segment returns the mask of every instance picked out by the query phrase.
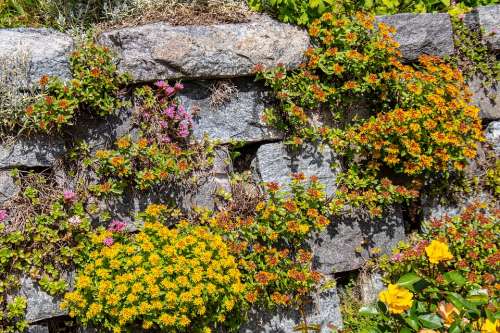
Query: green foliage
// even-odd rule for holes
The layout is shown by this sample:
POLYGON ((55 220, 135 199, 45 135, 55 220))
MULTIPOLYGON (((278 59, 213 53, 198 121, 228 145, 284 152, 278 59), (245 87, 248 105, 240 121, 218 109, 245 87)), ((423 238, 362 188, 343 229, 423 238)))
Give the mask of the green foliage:
POLYGON ((39 0, 2 0, 0 3, 0 27, 14 27, 26 25, 37 25, 40 23, 39 19, 39 13, 38 9, 41 4, 39 0))
POLYGON ((63 194, 52 188, 47 183, 47 178, 42 175, 29 174, 25 175, 19 174, 20 180, 20 185, 24 187, 20 195, 9 203, 8 210, 2 210, 2 215, 0 223, 0 332, 22 332, 27 324, 23 319, 26 300, 18 297, 8 300, 7 296, 20 287, 20 276, 29 277, 39 284, 43 290, 52 295, 60 294, 66 291, 68 286, 62 274, 73 268, 79 262, 90 227, 90 220, 84 211, 82 203, 76 200, 74 193, 67 191, 63 194))
POLYGON ((375 332, 419 332, 424 329, 435 330, 431 332, 496 332, 500 325, 498 310, 500 296, 496 282, 498 278, 498 255, 499 211, 484 204, 476 203, 468 205, 458 216, 431 220, 424 225, 425 232, 408 243, 398 247, 390 258, 384 257, 379 264, 385 273, 385 278, 389 284, 389 289, 380 294, 381 301, 363 314, 384 320, 384 322, 370 329, 375 332))
POLYGON ((225 209, 202 220, 209 224, 211 228, 224 236, 240 264, 240 269, 243 274, 242 279, 247 286, 245 298, 249 302, 270 307, 301 304, 305 295, 316 288, 321 279, 321 274, 312 270, 312 255, 305 246, 305 241, 313 233, 324 229, 329 223, 325 194, 322 186, 314 176, 307 185, 303 173, 293 174, 293 179, 288 190, 280 189, 280 185, 272 182, 266 184, 267 198, 260 201, 246 214, 238 213, 243 209, 238 206, 238 202, 232 204, 233 209, 225 209))
MULTIPOLYGON (((359 314, 361 312, 370 310, 363 305, 363 304, 358 293, 356 284, 354 280, 350 280, 348 284, 341 289, 339 295, 341 302, 341 308, 343 328, 340 332, 345 333, 355 333, 362 332, 367 327, 377 326, 381 322, 379 318, 372 316, 363 316, 359 314)), ((334 329, 333 333, 337 333, 334 329)))
POLYGON ((482 41, 481 35, 481 31, 469 28, 463 21, 463 15, 452 15, 451 18, 454 34, 455 55, 450 60, 456 64, 460 68, 467 79, 471 79, 477 76, 482 79, 483 89, 488 90, 500 77, 500 63, 490 51, 487 44, 482 41))
POLYGON ((410 12, 415 13, 438 12, 447 12, 462 13, 467 11, 470 7, 474 7, 500 3, 499 0, 471 0, 461 1, 456 5, 449 0, 341 0, 337 1, 331 0, 248 0, 249 5, 253 10, 260 11, 266 11, 275 14, 279 20, 284 22, 307 26, 315 19, 320 18, 322 14, 329 12, 337 13, 352 13, 361 10, 378 15, 387 15, 410 12))
POLYGON ((119 98, 120 91, 129 80, 129 76, 125 74, 119 74, 109 49, 88 41, 70 56, 70 62, 73 79, 68 83, 64 83, 60 78, 44 76, 40 80, 43 97, 27 108, 25 113, 27 126, 46 132, 60 130, 63 125, 73 125, 73 120, 79 112, 86 112, 104 116, 112 114, 127 104, 119 98))

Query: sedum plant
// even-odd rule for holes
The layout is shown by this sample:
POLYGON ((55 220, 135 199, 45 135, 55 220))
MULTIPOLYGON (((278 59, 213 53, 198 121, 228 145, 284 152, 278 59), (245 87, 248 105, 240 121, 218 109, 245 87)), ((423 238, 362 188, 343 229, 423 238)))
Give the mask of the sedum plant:
POLYGON ((423 56, 415 66, 402 64, 397 44, 392 37, 394 29, 381 23, 375 24, 373 16, 361 13, 348 17, 327 13, 308 27, 314 44, 306 53, 307 60, 299 70, 289 71, 282 66, 266 71, 261 67, 257 67, 258 73, 274 91, 279 106, 267 110, 264 121, 288 133, 290 145, 299 146, 306 140, 318 144, 328 145, 344 158, 344 171, 338 178, 339 187, 331 207, 333 211, 339 211, 347 205, 354 207, 367 207, 373 215, 380 215, 384 205, 416 198, 422 185, 438 175, 445 178, 464 169, 467 159, 476 157, 476 144, 483 140, 478 108, 470 104, 470 94, 459 71, 435 57, 423 56))
POLYGON ((242 297, 245 287, 236 259, 230 252, 222 237, 205 226, 194 226, 185 220, 181 221, 172 228, 165 226, 172 218, 168 209, 161 205, 149 205, 143 216, 145 220, 143 229, 135 235, 126 235, 117 224, 110 230, 99 230, 92 234, 87 260, 77 276, 74 290, 66 294, 62 307, 69 310, 69 315, 73 317, 77 316, 83 324, 93 324, 114 332, 135 331, 138 324, 144 329, 158 329, 171 332, 199 332, 208 333, 221 326, 232 327, 241 320, 242 308, 242 297))
POLYGON ((98 45, 92 42, 88 42, 73 52, 70 58, 70 65, 73 78, 70 82, 63 82, 60 78, 44 76, 39 81, 43 96, 37 101, 26 109, 25 116, 29 127, 44 132, 52 132, 60 130, 64 125, 73 125, 74 120, 78 113, 84 112, 102 117, 114 113, 127 104, 119 98, 120 90, 129 82, 129 76, 125 74, 119 74, 109 49, 98 45))

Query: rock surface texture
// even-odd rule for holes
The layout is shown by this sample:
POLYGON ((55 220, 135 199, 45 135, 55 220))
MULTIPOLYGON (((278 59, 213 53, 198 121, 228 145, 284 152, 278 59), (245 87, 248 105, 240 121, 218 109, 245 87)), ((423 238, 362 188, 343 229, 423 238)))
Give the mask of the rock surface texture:
MULTIPOLYGON (((342 328, 342 319, 339 306, 340 302, 336 289, 334 288, 320 292, 312 296, 311 303, 305 310, 307 323, 312 324, 319 325, 321 333, 329 333, 335 328, 342 328)), ((248 323, 240 329, 240 333, 283 333, 296 332, 296 327, 300 324, 304 322, 304 320, 298 311, 287 310, 283 310, 272 313, 264 312, 254 312, 250 314, 248 323)))
POLYGON ((391 208, 382 219, 374 220, 365 217, 361 214, 356 216, 351 217, 343 216, 338 218, 334 218, 327 228, 309 241, 314 256, 313 263, 316 269, 325 274, 335 273, 354 270, 359 268, 371 257, 372 251, 374 251, 388 254, 395 245, 400 241, 405 239, 405 231, 403 218, 401 210, 396 208, 391 208))
POLYGON ((282 63, 289 67, 295 67, 302 61, 304 52, 309 44, 309 40, 306 32, 294 26, 280 23, 267 19, 261 21, 238 24, 225 24, 209 26, 172 26, 162 23, 158 23, 116 30, 103 33, 100 37, 101 43, 109 46, 117 52, 120 58, 119 66, 121 70, 131 72, 137 81, 150 81, 159 79, 204 78, 230 77, 251 75, 256 64, 262 64, 269 67, 274 67, 278 63, 282 63))
POLYGON ((473 104, 480 108, 480 118, 487 120, 493 120, 500 119, 500 87, 498 82, 493 83, 490 87, 485 87, 483 83, 486 80, 477 75, 468 82, 468 83, 472 93, 473 93, 472 100, 473 104))
POLYGON ((73 41, 71 37, 65 34, 48 29, 18 28, 20 29, 0 29, 0 57, 17 57, 24 54, 30 61, 28 76, 30 82, 34 83, 43 75, 57 76, 67 80, 71 76, 68 57, 73 47, 73 41))
POLYGON ((290 151, 282 142, 263 144, 257 151, 253 165, 256 177, 259 181, 266 182, 272 181, 284 184, 289 183, 291 179, 291 174, 299 171, 304 173, 306 177, 316 176, 322 184, 326 186, 326 192, 331 195, 335 190, 336 171, 331 166, 338 162, 334 154, 327 146, 323 150, 319 150, 312 145, 306 145, 299 151, 290 151))
POLYGON ((492 50, 496 52, 500 52, 500 19, 499 21, 500 13, 500 5, 493 5, 489 6, 481 6, 476 9, 478 21, 480 26, 483 30, 483 40, 487 42, 491 46, 492 50))
POLYGON ((54 164, 57 158, 62 157, 65 151, 64 141, 60 138, 51 138, 44 136, 37 136, 39 137, 27 138, 23 138, 11 144, 0 144, 0 169, 19 167, 49 167, 54 164))
POLYGON ((450 55, 454 52, 453 35, 450 17, 444 14, 400 14, 389 16, 378 17, 377 20, 387 24, 396 28, 395 40, 400 43, 400 49, 404 58, 409 61, 416 61, 420 55, 424 54, 440 56, 450 55))

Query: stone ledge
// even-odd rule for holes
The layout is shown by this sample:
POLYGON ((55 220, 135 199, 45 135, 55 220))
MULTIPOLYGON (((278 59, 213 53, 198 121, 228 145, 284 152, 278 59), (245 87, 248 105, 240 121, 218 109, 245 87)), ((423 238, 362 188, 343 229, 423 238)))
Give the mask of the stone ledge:
POLYGON ((100 37, 99 41, 115 50, 120 58, 119 68, 132 74, 137 81, 151 81, 159 79, 202 78, 218 78, 247 76, 252 74, 254 66, 259 63, 269 67, 282 63, 289 67, 296 67, 303 59, 303 55, 309 44, 309 38, 305 31, 294 26, 264 18, 260 21, 238 24, 225 24, 206 26, 170 26, 164 23, 158 23, 119 29, 103 33, 100 37))

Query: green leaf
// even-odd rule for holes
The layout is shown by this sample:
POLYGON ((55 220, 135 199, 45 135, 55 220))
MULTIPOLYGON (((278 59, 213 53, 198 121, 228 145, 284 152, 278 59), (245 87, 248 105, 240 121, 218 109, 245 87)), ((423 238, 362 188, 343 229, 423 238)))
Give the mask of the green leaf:
POLYGON ((314 8, 318 7, 319 3, 320 5, 320 0, 309 0, 309 6, 310 8, 314 8))
POLYGON ((457 322, 453 323, 450 327, 448 331, 448 333, 458 333, 462 332, 462 331, 460 327, 460 322, 457 322))
POLYGON ((412 290, 414 290, 413 285, 414 287, 414 284, 422 280, 416 273, 412 272, 411 272, 402 276, 397 282, 398 285, 405 288, 412 290))
POLYGON ((477 289, 469 292, 468 296, 466 298, 467 301, 475 305, 483 305, 488 303, 489 299, 487 291, 482 289, 477 289))
POLYGON ((447 300, 457 307, 459 309, 465 309, 479 313, 475 305, 472 303, 466 300, 460 295, 456 293, 451 292, 447 292, 447 300))
POLYGON ((444 276, 445 280, 449 283, 454 283, 460 287, 464 285, 467 281, 459 272, 455 271, 451 271, 444 274, 444 276))
POLYGON ((427 314, 425 315, 421 315, 417 318, 423 326, 423 327, 433 329, 442 327, 442 323, 440 318, 438 315, 434 314, 427 314))
POLYGON ((405 322, 413 329, 417 332, 420 327, 420 326, 417 319, 413 316, 408 317, 404 318, 405 322))

